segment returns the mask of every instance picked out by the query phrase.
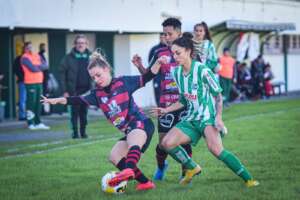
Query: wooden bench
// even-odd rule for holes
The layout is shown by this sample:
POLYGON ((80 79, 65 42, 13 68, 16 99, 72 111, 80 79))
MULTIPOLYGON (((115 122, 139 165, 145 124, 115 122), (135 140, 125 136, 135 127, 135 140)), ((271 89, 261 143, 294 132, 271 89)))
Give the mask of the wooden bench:
MULTIPOLYGON (((281 87, 284 86, 285 86, 285 82, 281 81, 275 81, 277 82, 272 82, 272 86, 273 94, 276 95, 280 96, 282 93, 281 87), (279 91, 276 93, 275 89, 279 91)), ((286 92, 285 90, 284 95, 286 92)))

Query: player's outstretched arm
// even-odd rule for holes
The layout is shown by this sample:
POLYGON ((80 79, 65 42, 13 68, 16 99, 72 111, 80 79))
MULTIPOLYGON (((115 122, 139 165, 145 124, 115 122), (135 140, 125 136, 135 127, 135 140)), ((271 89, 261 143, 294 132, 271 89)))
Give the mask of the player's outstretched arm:
POLYGON ((164 108, 158 107, 152 108, 150 111, 151 115, 155 116, 158 117, 156 116, 161 116, 166 114, 180 109, 184 107, 184 105, 178 101, 179 102, 177 102, 173 104, 168 107, 164 108))
POLYGON ((48 103, 53 105, 58 104, 63 104, 63 105, 67 104, 67 99, 63 97, 59 98, 48 98, 42 95, 41 96, 42 99, 39 101, 42 103, 48 103))

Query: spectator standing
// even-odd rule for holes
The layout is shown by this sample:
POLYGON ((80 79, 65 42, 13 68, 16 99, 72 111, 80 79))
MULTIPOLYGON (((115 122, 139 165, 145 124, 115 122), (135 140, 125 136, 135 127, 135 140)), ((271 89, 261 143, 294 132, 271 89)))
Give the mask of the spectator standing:
POLYGON ((25 42, 24 53, 21 58, 21 62, 22 68, 24 72, 24 81, 26 89, 26 107, 28 128, 31 130, 42 129, 47 130, 51 128, 42 123, 40 119, 41 105, 39 102, 40 101, 40 97, 43 93, 42 82, 43 84, 43 71, 48 69, 48 65, 42 62, 40 56, 32 51, 32 46, 31 42, 25 42))
POLYGON ((203 64, 209 67, 212 71, 216 73, 219 70, 218 65, 218 56, 217 56, 215 48, 211 38, 209 30, 207 24, 204 22, 203 22, 196 24, 194 27, 194 34, 193 43, 194 49, 193 58, 197 60, 203 64))
MULTIPOLYGON (((91 80, 87 68, 89 61, 90 52, 87 47, 88 47, 88 41, 86 35, 80 34, 75 37, 74 46, 69 54, 66 55, 63 59, 60 66, 60 73, 61 87, 65 98, 71 96, 78 96, 83 94, 87 92, 91 89, 91 80)), ((82 138, 87 138, 86 130, 87 122, 87 106, 83 104, 81 105, 71 105, 71 114, 72 134, 72 138, 79 138, 78 131, 78 117, 80 122, 80 127, 79 131, 82 138)))
POLYGON ((231 57, 229 50, 229 48, 224 48, 223 53, 219 60, 220 67, 219 74, 220 84, 223 90, 222 93, 225 105, 229 102, 230 97, 230 93, 233 76, 234 71, 235 59, 231 57))
MULTIPOLYGON (((49 97, 48 85, 49 75, 49 69, 47 69, 43 71, 43 77, 44 75, 43 84, 43 96, 49 97)), ((45 43, 41 43, 39 46, 39 54, 41 58, 41 62, 46 65, 49 66, 49 63, 48 63, 45 55, 46 51, 46 45, 45 43)), ((48 104, 43 104, 43 107, 42 114, 49 114, 50 112, 50 105, 48 104)))

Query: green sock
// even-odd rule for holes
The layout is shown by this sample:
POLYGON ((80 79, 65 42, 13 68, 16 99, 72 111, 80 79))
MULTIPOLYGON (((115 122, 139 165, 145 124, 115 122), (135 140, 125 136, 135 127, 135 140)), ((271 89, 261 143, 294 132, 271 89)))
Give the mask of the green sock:
POLYGON ((190 169, 194 169, 197 165, 189 156, 185 150, 180 146, 178 146, 168 151, 169 154, 178 162, 182 164, 185 168, 190 169))
POLYGON ((242 164, 240 161, 235 155, 228 151, 224 149, 221 153, 218 158, 225 163, 225 165, 229 168, 236 174, 239 176, 245 181, 252 179, 252 177, 248 171, 242 164))

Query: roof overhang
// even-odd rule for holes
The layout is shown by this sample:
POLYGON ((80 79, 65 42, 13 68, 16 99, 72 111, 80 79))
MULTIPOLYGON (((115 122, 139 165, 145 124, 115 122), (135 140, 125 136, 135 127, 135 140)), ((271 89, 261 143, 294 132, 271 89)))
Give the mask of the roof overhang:
POLYGON ((210 27, 210 30, 217 50, 220 52, 223 46, 231 47, 237 44, 238 38, 239 40, 240 33, 244 33, 251 32, 258 33, 261 40, 262 39, 263 40, 274 33, 276 33, 276 34, 280 32, 287 31, 291 32, 296 30, 296 27, 294 23, 272 23, 258 22, 254 22, 242 20, 227 20, 225 21, 210 27))

